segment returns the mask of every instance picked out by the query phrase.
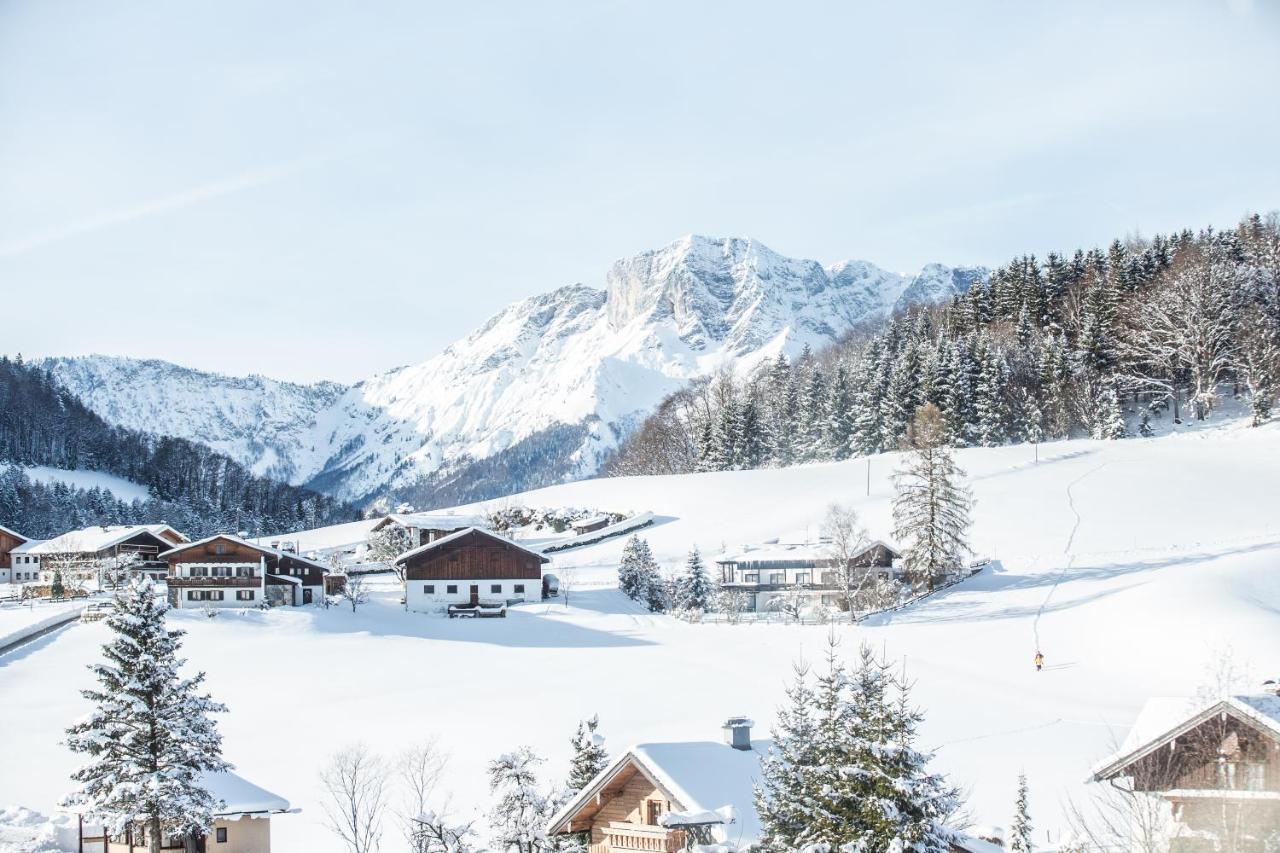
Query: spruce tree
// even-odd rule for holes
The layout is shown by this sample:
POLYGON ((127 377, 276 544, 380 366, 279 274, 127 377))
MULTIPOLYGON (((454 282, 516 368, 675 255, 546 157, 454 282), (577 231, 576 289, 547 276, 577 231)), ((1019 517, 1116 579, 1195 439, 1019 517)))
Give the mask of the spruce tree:
POLYGON ((105 624, 116 636, 102 648, 106 662, 90 666, 101 686, 82 692, 95 706, 89 716, 67 729, 67 746, 74 751, 87 754, 90 760, 71 776, 81 786, 66 802, 103 819, 110 834, 119 835, 132 823, 145 826, 151 852, 158 853, 163 836, 195 836, 207 833, 213 824, 213 810, 219 805, 201 784, 201 774, 230 768, 221 756, 221 737, 209 714, 227 711, 226 707, 200 692, 204 673, 182 679, 177 672, 185 661, 177 656, 183 631, 165 629, 166 604, 157 598, 150 580, 141 579, 119 594, 105 624))
POLYGON ((608 760, 603 738, 597 734, 598 716, 594 716, 580 722, 571 743, 573 754, 571 758, 567 788, 575 794, 585 789, 590 782, 606 767, 608 760))
POLYGON ((893 503, 894 535, 905 547, 904 562, 908 576, 933 588, 950 572, 957 569, 963 556, 969 551, 967 540, 971 499, 962 481, 964 474, 954 462, 950 448, 945 445, 946 427, 937 408, 928 403, 917 411, 908 436, 909 451, 903 460, 904 466, 894 474, 895 495, 893 503))
POLYGON ((709 610, 714 589, 698 549, 694 547, 688 557, 683 574, 680 576, 677 588, 677 606, 682 610, 700 613, 709 610))
POLYGON ((1029 853, 1032 849, 1032 826, 1029 814, 1029 804, 1027 779, 1025 773, 1019 773, 1015 813, 1010 833, 1009 846, 1010 853, 1029 853))
POLYGON ((62 576, 61 570, 59 569, 54 571, 51 583, 50 594, 53 599, 59 599, 63 598, 66 592, 62 576))
POLYGON ((761 759, 761 775, 754 788, 755 804, 763 830, 763 848, 772 853, 788 853, 801 847, 810 819, 809 801, 818 791, 811 769, 818 763, 814 752, 815 726, 813 715, 815 695, 809 680, 807 666, 799 662, 795 667, 795 678, 786 690, 786 704, 778 710, 776 723, 772 731, 772 742, 767 753, 761 759))
POLYGON ((642 551, 643 544, 639 537, 633 534, 628 540, 624 547, 618 570, 618 581, 619 589, 630 598, 635 599, 639 598, 641 593, 642 551))

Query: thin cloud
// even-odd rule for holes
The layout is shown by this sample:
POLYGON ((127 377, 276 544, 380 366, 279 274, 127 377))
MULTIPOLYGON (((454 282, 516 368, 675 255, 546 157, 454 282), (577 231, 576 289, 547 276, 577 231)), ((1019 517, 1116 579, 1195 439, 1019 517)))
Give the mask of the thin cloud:
POLYGON ((133 222, 141 219, 190 207, 215 199, 265 186, 317 167, 336 159, 336 154, 322 154, 271 166, 202 185, 170 195, 160 197, 5 243, 0 243, 0 258, 13 257, 74 237, 133 222))

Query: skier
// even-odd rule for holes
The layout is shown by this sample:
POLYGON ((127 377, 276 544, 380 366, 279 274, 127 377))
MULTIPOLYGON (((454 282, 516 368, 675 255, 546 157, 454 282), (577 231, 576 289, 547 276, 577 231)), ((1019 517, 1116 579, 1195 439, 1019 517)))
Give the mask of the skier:
POLYGON ((1038 650, 1035 655, 1034 660, 1035 667, 1038 672, 1042 670, 1044 659, 1043 654, 1038 650))

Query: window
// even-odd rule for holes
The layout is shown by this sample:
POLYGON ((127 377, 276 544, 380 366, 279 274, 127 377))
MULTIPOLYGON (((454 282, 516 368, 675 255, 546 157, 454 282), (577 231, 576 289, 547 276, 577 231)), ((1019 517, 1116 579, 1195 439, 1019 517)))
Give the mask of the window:
POLYGON ((796 584, 806 584, 810 583, 810 572, 796 572, 796 584))
POLYGON ((491 593, 497 594, 502 592, 502 584, 491 584, 490 589, 491 593))
POLYGON ((253 590, 238 590, 236 596, 237 600, 246 601, 250 601, 254 600, 255 595, 253 590))
POLYGON ((195 590, 189 590, 187 596, 187 600, 192 601, 197 601, 202 600, 203 595, 203 591, 195 590))
POLYGON ((206 596, 207 600, 219 601, 223 600, 223 590, 211 590, 206 592, 206 596))
POLYGON ((743 583, 759 583, 759 576, 758 572, 748 572, 743 574, 743 583))
POLYGON ((215 837, 216 843, 227 843, 227 828, 223 827, 217 827, 215 830, 215 837))
POLYGON ((451 584, 446 586, 446 590, 447 594, 456 594, 458 589, 457 584, 451 584))
POLYGON ((214 544, 213 553, 217 555, 223 555, 229 552, 228 551, 226 543, 219 542, 214 544))
POLYGON ((773 585, 781 585, 785 583, 785 572, 771 572, 769 575, 769 583, 773 585))
POLYGON ((515 584, 513 587, 513 592, 519 594, 523 594, 525 591, 525 584, 515 584))
POLYGON ((424 594, 435 594, 435 586, 432 584, 428 584, 423 586, 423 590, 424 594))
POLYGON ((662 803, 659 801, 653 801, 651 800, 646 803, 647 808, 646 821, 649 825, 657 826, 662 813, 662 803))

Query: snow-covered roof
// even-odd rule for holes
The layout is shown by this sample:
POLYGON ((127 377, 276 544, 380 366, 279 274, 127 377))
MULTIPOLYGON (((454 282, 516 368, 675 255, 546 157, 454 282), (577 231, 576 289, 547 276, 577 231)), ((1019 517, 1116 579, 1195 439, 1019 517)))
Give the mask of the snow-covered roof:
POLYGON ((530 549, 511 540, 484 529, 475 527, 467 527, 423 545, 405 552, 395 559, 394 563, 398 564, 412 557, 453 542, 473 533, 504 543, 532 556, 536 557, 544 563, 551 561, 539 552, 530 549))
POLYGON ((126 525, 96 526, 68 532, 42 543, 37 547, 30 549, 30 553, 99 553, 142 533, 148 533, 159 538, 167 531, 185 541, 186 537, 170 526, 162 524, 150 525, 126 525))
MULTIPOLYGON (((716 558, 716 562, 775 561, 800 561, 813 562, 832 559, 831 544, 826 542, 798 542, 794 543, 775 542, 759 545, 747 545, 716 558)), ((857 553, 861 554, 881 545, 896 557, 900 550, 882 540, 871 540, 857 553)))
POLYGON ((0 525, 0 533, 4 533, 19 539, 26 541, 28 538, 13 530, 2 525, 0 525))
POLYGON ((549 831, 554 832, 590 801, 627 765, 635 765, 682 808, 678 810, 684 815, 704 815, 714 811, 723 821, 716 831, 722 842, 729 842, 741 849, 758 842, 763 832, 754 803, 754 784, 760 777, 760 762, 771 744, 770 740, 755 740, 751 750, 741 750, 717 741, 654 743, 637 744, 624 751, 582 791, 555 814, 549 824, 549 831))
POLYGON ((217 810, 216 814, 223 816, 284 812, 290 809, 290 803, 282 797, 258 786, 231 771, 204 772, 201 777, 201 783, 215 799, 223 801, 224 805, 217 810))
POLYGON ((280 535, 252 537, 249 541, 258 544, 273 547, 287 543, 293 544, 299 552, 325 552, 363 545, 367 540, 369 533, 385 520, 377 517, 369 519, 286 533, 280 535))
POLYGON ((273 579, 287 582, 296 586, 300 586, 302 582, 300 578, 292 576, 268 573, 268 577, 273 579))
POLYGON ((1270 694, 1232 695, 1204 706, 1184 697, 1153 697, 1147 700, 1126 737, 1117 751, 1094 766, 1091 779, 1098 780, 1116 775, 1128 765, 1222 712, 1230 713, 1254 723, 1280 741, 1280 696, 1270 694))
POLYGON ((327 571, 331 571, 331 567, 323 563, 295 553, 283 551, 253 542, 232 534, 222 533, 213 535, 197 541, 182 544, 159 554, 159 558, 166 558, 182 552, 202 546, 217 539, 224 539, 241 545, 269 556, 273 556, 279 559, 291 559, 327 571))
POLYGON ((12 554, 18 554, 29 553, 39 546, 45 543, 48 540, 29 540, 14 548, 9 552, 12 554))
POLYGON ((464 528, 486 528, 489 523, 487 518, 479 515, 448 512, 423 512, 419 513, 391 513, 373 528, 379 529, 389 521, 405 527, 439 530, 454 530, 464 528))
POLYGON ((602 514, 598 514, 592 516, 574 521, 571 526, 575 528, 598 525, 609 521, 609 516, 602 514))

